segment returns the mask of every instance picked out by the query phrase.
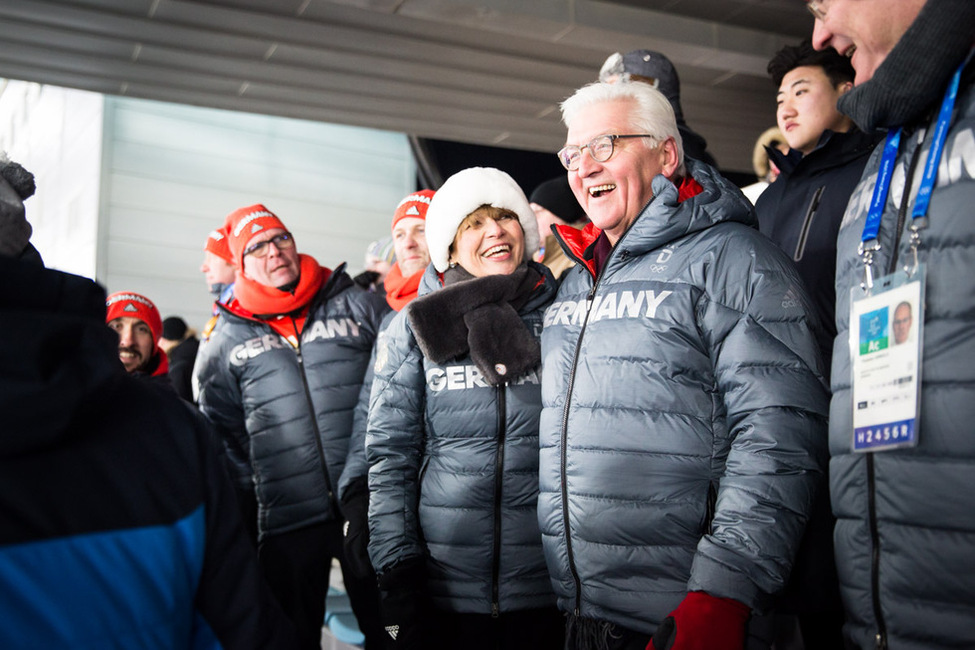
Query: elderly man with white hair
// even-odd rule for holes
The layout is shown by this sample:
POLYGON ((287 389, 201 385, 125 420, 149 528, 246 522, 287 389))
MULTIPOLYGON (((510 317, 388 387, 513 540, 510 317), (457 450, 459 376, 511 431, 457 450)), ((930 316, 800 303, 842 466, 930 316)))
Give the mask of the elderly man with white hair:
POLYGON ((582 88, 562 104, 567 145, 558 153, 576 197, 592 221, 584 230, 558 228, 563 247, 578 265, 567 273, 546 315, 542 337, 542 396, 539 516, 546 559, 561 609, 568 615, 568 648, 710 650, 768 646, 768 618, 760 616, 786 581, 825 466, 827 393, 813 330, 810 304, 792 262, 758 232, 749 201, 711 167, 684 157, 673 111, 663 95, 646 84, 594 84, 582 88))

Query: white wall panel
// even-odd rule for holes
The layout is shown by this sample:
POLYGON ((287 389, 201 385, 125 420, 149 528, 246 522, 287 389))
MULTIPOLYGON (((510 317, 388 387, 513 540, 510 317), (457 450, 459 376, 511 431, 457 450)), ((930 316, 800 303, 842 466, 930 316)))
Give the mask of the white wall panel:
POLYGON ((20 163, 35 175, 37 191, 25 204, 28 220, 33 228, 32 242, 49 267, 91 277, 95 275, 103 104, 102 96, 94 93, 16 81, 0 82, 0 150, 6 150, 12 160, 20 163))

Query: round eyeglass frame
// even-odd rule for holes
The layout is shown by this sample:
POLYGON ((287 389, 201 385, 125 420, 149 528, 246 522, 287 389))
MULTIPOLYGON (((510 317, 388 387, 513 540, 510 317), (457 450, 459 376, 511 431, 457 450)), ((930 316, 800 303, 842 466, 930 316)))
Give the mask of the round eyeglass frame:
POLYGON ((649 137, 656 140, 656 136, 649 134, 604 134, 595 137, 586 144, 581 146, 571 145, 565 146, 556 154, 564 168, 569 171, 576 171, 581 163, 583 150, 587 150, 593 160, 600 163, 608 161, 615 152, 615 142, 620 139, 649 137), (608 153, 604 156, 598 155, 594 152, 608 141, 608 153), (569 160, 567 155, 572 153, 573 159, 569 160))
POLYGON ((821 0, 807 0, 806 5, 807 8, 816 19, 821 21, 825 20, 826 14, 825 1, 821 0))

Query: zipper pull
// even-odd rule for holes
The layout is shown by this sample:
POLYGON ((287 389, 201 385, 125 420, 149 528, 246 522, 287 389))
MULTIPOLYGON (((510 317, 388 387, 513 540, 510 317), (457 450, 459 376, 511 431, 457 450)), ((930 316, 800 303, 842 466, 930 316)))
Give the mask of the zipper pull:
POLYGON ((876 650, 887 650, 888 646, 887 645, 886 639, 884 635, 880 633, 877 633, 875 639, 876 644, 875 645, 876 650))

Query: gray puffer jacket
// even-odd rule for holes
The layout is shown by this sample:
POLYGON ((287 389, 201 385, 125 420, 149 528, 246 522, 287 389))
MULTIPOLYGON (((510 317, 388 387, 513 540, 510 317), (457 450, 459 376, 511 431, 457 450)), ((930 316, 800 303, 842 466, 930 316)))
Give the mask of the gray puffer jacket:
MULTIPOLYGON (((878 174, 882 145, 875 151, 852 198, 839 233, 836 294, 837 341, 834 348, 830 424, 830 490, 837 522, 834 535, 838 572, 847 618, 846 632, 860 648, 888 647, 894 650, 929 650, 933 648, 975 648, 975 291, 975 65, 970 64, 960 90, 928 210, 928 227, 921 231, 920 261, 927 265, 917 447, 854 454, 849 331, 851 288, 861 282, 865 273, 857 251, 878 174)), ((874 274, 880 277, 913 261, 908 226, 934 130, 930 113, 905 128, 879 232, 881 248, 875 257, 874 274), (898 211, 903 198, 909 162, 918 152, 920 157, 907 196, 906 220, 898 229, 898 211), (923 126, 927 127, 919 152, 917 136, 923 126)), ((905 75, 910 75, 919 50, 914 45, 901 57, 905 75)), ((944 86, 939 87, 928 108, 936 111, 944 86)), ((959 60, 946 62, 942 81, 953 71, 959 60)), ((972 19, 959 19, 953 11, 945 21, 963 20, 971 34, 972 19)))
POLYGON ((546 312, 543 336, 543 412, 540 425, 540 478, 539 517, 546 557, 562 610, 650 635, 690 590, 733 599, 759 611, 785 584, 825 465, 827 392, 810 317, 812 307, 791 261, 756 229, 754 216, 745 197, 711 168, 688 159, 688 171, 703 190, 678 203, 678 188, 661 175, 653 180, 654 197, 609 254, 597 282, 582 255, 598 234, 587 227, 568 251, 581 263, 565 276, 555 301, 546 312))
POLYGON ((222 306, 221 323, 201 351, 196 370, 200 380, 199 406, 237 456, 249 458, 259 508, 257 529, 261 538, 341 518, 335 494, 348 451, 354 411, 378 327, 388 307, 383 297, 360 290, 341 268, 333 272, 311 304, 297 349, 264 321, 248 318, 222 306))
MULTIPOLYGON (((407 561, 425 558, 427 592, 436 608, 450 612, 486 614, 552 606, 555 602, 543 555, 536 511, 538 491, 538 419, 541 408, 539 369, 500 386, 489 386, 469 355, 439 365, 423 357, 407 314, 431 290, 439 290, 440 282, 431 265, 421 283, 420 296, 394 319, 377 344, 376 369, 369 413, 366 452, 369 463, 369 556, 379 574, 407 561)), ((530 263, 545 279, 518 314, 536 340, 541 332, 543 312, 555 295, 554 280, 546 268, 530 263)))

